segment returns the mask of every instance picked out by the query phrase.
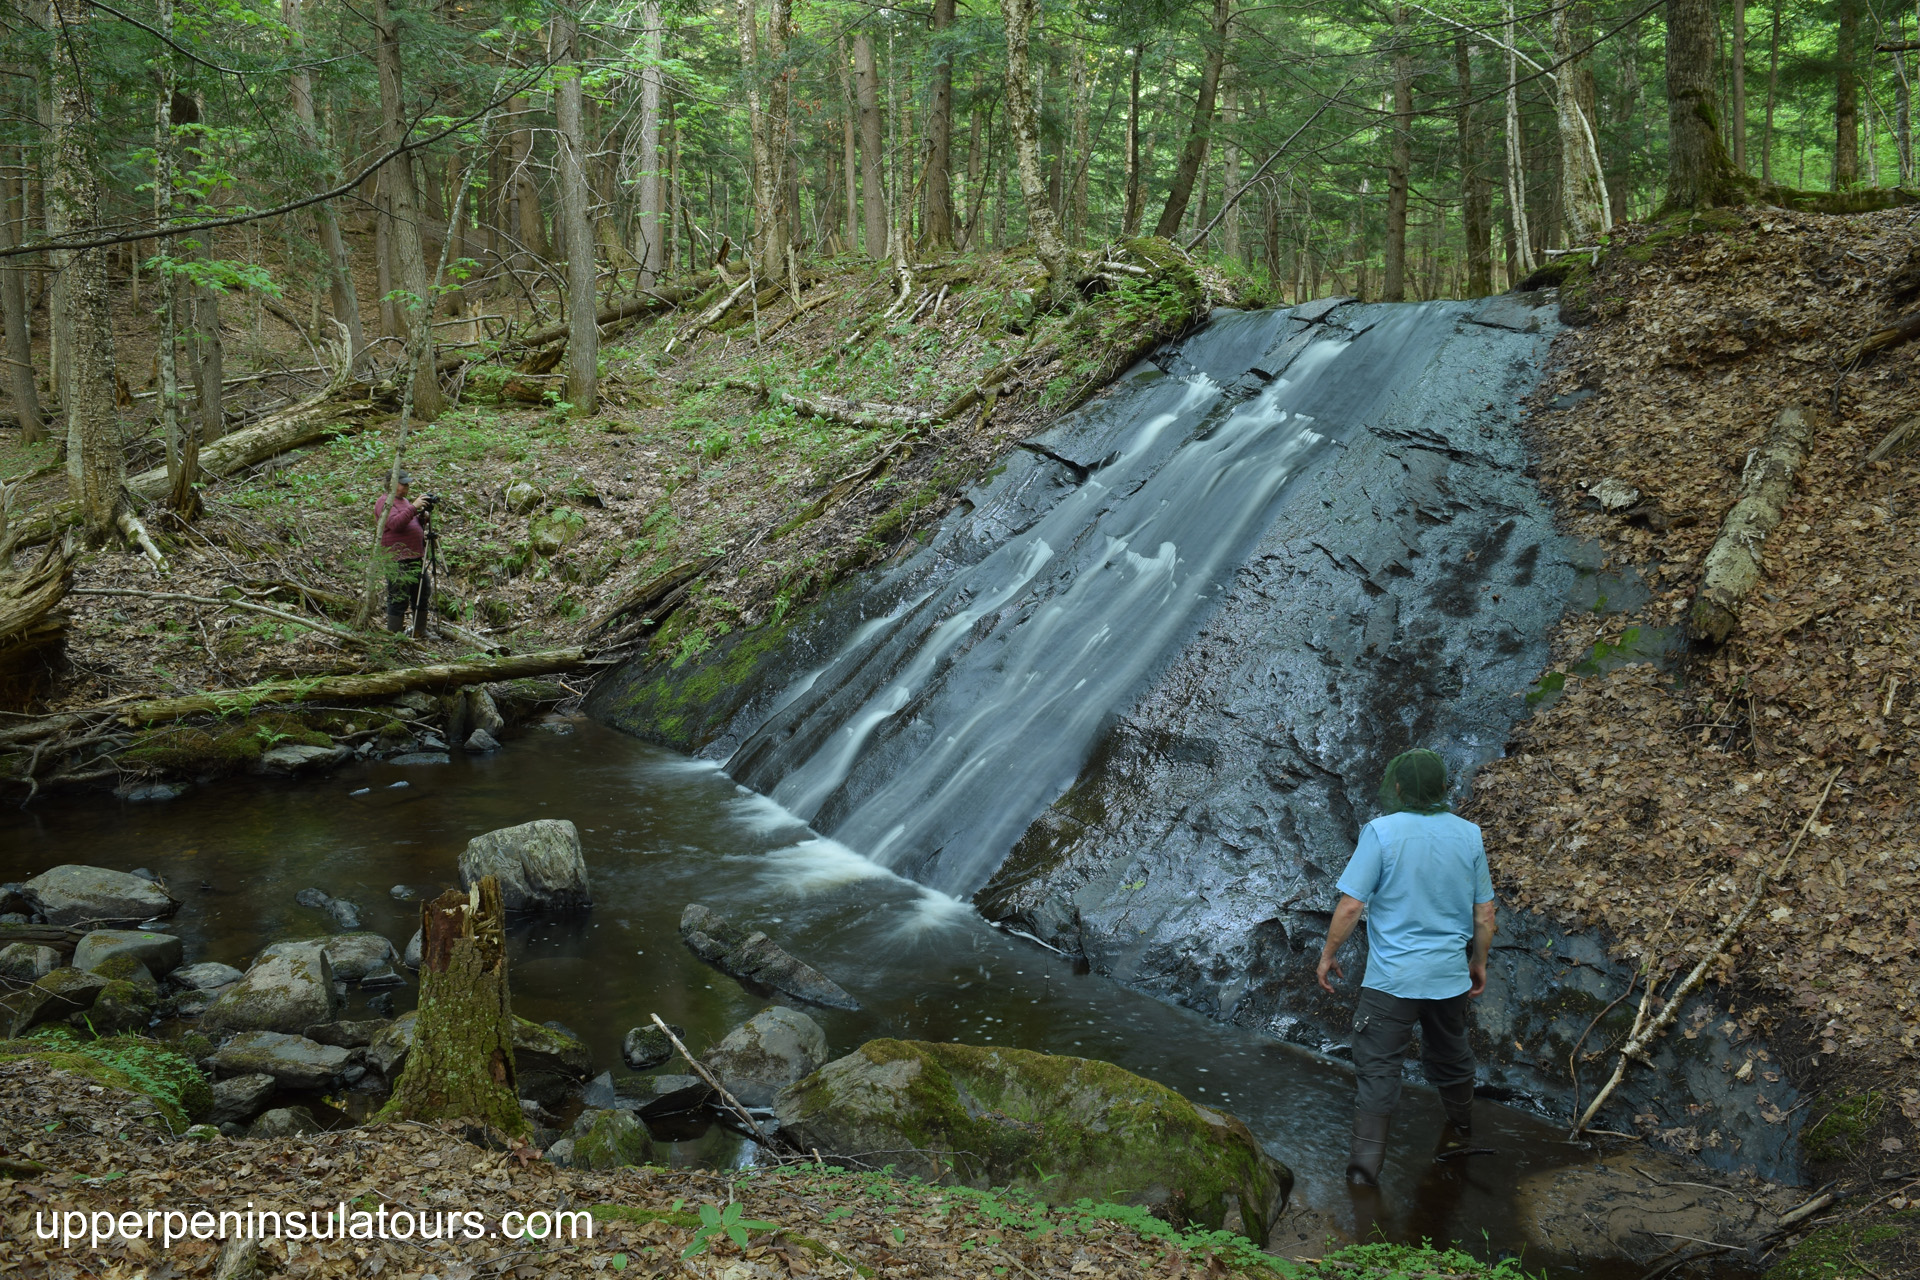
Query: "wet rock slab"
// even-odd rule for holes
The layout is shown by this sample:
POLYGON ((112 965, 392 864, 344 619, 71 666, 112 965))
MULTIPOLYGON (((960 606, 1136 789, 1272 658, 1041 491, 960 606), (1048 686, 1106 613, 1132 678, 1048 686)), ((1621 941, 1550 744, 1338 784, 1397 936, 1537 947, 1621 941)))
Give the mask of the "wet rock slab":
POLYGON ((695 955, 729 975, 814 1005, 857 1011, 861 1007, 857 1000, 818 970, 787 953, 763 933, 733 924, 703 905, 696 903, 686 906, 679 924, 683 940, 695 955))
POLYGON ((347 1065, 350 1055, 346 1049, 321 1044, 301 1036, 268 1031, 249 1031, 236 1036, 212 1055, 214 1067, 223 1076, 254 1075, 264 1074, 273 1077, 281 1087, 292 1089, 319 1089, 327 1087, 347 1065))
POLYGON ((69 863, 40 874, 21 886, 25 895, 49 924, 64 925, 124 922, 131 923, 173 915, 180 903, 153 881, 124 872, 69 863))

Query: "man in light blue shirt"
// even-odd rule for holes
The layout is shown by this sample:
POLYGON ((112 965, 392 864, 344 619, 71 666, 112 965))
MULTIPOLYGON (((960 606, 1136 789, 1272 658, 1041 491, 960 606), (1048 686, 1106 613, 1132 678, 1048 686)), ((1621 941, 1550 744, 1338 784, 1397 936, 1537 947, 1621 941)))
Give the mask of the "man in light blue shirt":
POLYGON ((1383 815, 1365 826, 1338 885, 1341 893, 1317 969, 1320 986, 1333 993, 1328 975, 1345 978, 1336 954, 1366 910, 1369 951, 1353 1028, 1352 1049, 1358 1081, 1358 1099, 1348 1177, 1355 1185, 1376 1186, 1384 1159, 1388 1129, 1401 1089, 1401 1066, 1416 1022, 1420 1025, 1425 1077, 1440 1093, 1449 1124, 1437 1158, 1469 1153, 1475 1063, 1467 1036, 1467 1001, 1485 990, 1487 960, 1496 921, 1493 889, 1479 827, 1448 812, 1446 764, 1434 751, 1411 750, 1389 763, 1380 791, 1383 815))

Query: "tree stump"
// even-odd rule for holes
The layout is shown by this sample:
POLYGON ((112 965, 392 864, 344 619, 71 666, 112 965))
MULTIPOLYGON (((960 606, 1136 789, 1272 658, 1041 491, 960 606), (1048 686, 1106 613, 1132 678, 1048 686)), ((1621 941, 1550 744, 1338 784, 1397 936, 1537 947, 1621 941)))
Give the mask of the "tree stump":
POLYGON ((497 881, 488 875, 468 894, 452 889, 422 906, 421 988, 413 1044, 391 1098, 381 1112, 381 1118, 422 1120, 465 1119, 489 1125, 513 1136, 525 1136, 530 1128, 519 1103, 512 1040, 512 1019, 504 937, 504 911, 497 881))

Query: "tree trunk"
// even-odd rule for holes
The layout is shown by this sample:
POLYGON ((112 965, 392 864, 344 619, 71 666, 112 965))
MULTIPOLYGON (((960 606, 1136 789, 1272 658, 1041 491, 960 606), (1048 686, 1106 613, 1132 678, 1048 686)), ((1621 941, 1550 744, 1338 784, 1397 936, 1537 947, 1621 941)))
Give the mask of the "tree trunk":
POLYGON ((1712 207, 1741 202, 1747 193, 1721 140, 1715 106, 1715 44, 1713 26, 1713 0, 1667 0, 1666 73, 1669 107, 1669 164, 1667 206, 1677 209, 1712 207))
POLYGON ((882 159, 883 123, 879 102, 878 74, 870 39, 865 33, 856 33, 853 46, 854 74, 857 98, 862 186, 861 204, 865 239, 865 250, 869 257, 879 259, 886 256, 888 216, 882 159))
POLYGON ((1035 253, 1050 275, 1052 288, 1057 292, 1076 283, 1077 264, 1061 237, 1058 225, 1046 201, 1045 179, 1041 167, 1040 122, 1029 51, 1029 37, 1040 0, 1000 0, 1007 41, 1007 77, 1005 95, 1020 183, 1035 253))
POLYGON ((1195 181, 1204 164, 1212 134, 1217 93, 1229 41, 1228 30, 1232 15, 1232 0, 1214 0, 1210 32, 1202 66, 1202 74, 1189 133, 1178 161, 1167 199, 1155 228, 1154 235, 1170 238, 1178 231, 1190 201, 1195 181))
POLYGON ((954 240, 954 219, 951 186, 951 149, 953 82, 951 53, 941 42, 941 36, 952 24, 955 13, 955 0, 933 0, 932 27, 934 44, 931 95, 928 111, 925 193, 926 207, 922 238, 930 250, 951 250, 954 240))
MULTIPOLYGON (((25 256, 15 256, 0 262, 0 321, 4 322, 6 332, 7 386, 20 428, 21 445, 35 445, 47 438, 46 424, 36 385, 31 346, 30 315, 27 303, 25 256)), ((19 242, 17 227, 23 223, 22 181, 10 174, 0 174, 0 247, 10 247, 19 242)))
POLYGON ((551 30, 556 69, 555 100, 560 181, 560 216, 564 230, 568 272, 568 311, 570 330, 567 349, 567 398, 577 416, 588 416, 597 411, 598 342, 595 257, 586 168, 586 142, 582 126, 582 93, 577 52, 577 27, 569 17, 555 17, 551 30))
POLYGON ((1731 116, 1731 157, 1734 167, 1744 173, 1747 169, 1746 139, 1747 129, 1747 111, 1745 77, 1746 63, 1746 0, 1732 0, 1730 63, 1729 109, 1731 116))
POLYGON ((1491 185, 1486 174, 1481 131, 1475 110, 1472 68, 1472 45, 1464 33, 1455 38, 1456 81, 1459 98, 1456 114, 1462 190, 1463 230, 1467 271, 1464 292, 1466 297, 1482 297, 1493 292, 1491 245, 1491 185))
POLYGON ((662 165, 661 122, 663 76, 659 64, 664 48, 663 15, 660 0, 645 0, 641 8, 646 64, 642 70, 641 109, 639 147, 638 235, 641 288, 651 288, 666 270, 666 244, 673 230, 671 221, 665 217, 667 184, 662 165))
POLYGON ((1793 406, 1779 411, 1759 448, 1749 455, 1742 473, 1740 498, 1724 517, 1720 532, 1703 563, 1702 585, 1690 613, 1689 628, 1694 636, 1717 645, 1724 642, 1735 627, 1742 602, 1762 577, 1761 557, 1767 537, 1782 520, 1796 474, 1804 468, 1819 417, 1814 410, 1793 406))
POLYGON ((1088 217, 1088 178, 1094 143, 1091 135, 1090 112, 1092 85, 1088 70, 1088 56, 1083 50, 1070 52, 1070 87, 1073 104, 1070 165, 1074 176, 1068 186, 1066 206, 1066 238, 1070 244, 1082 244, 1086 237, 1088 217))
POLYGON ((374 254, 379 306, 380 337, 398 337, 402 331, 396 317, 396 306, 393 295, 398 287, 394 267, 394 252, 390 236, 392 221, 389 209, 384 175, 377 175, 375 180, 374 207, 374 254))
MULTIPOLYGON (((177 274, 165 273, 157 284, 159 295, 157 349, 158 398, 168 482, 168 505, 180 520, 193 520, 201 513, 197 481, 198 431, 182 421, 177 366, 178 311, 184 284, 177 274)), ((174 131, 175 73, 170 47, 159 58, 160 84, 156 99, 154 192, 155 222, 164 227, 175 219, 176 140, 174 131)), ((160 0, 156 14, 163 40, 171 41, 174 28, 174 0, 160 0)), ((171 236, 158 241, 162 257, 172 258, 176 245, 171 236)))
POLYGON ((1143 201, 1140 155, 1140 102, 1141 74, 1144 44, 1136 41, 1132 51, 1125 151, 1125 173, 1122 233, 1127 236, 1138 235, 1143 201))
MULTIPOLYGON (((224 345, 219 291, 209 286, 188 284, 185 291, 189 312, 188 352, 195 393, 195 411, 199 421, 199 439, 209 443, 224 435, 224 345)), ((210 256, 213 237, 209 233, 201 256, 210 256)))
MULTIPOLYGON (((90 542, 99 543, 115 530, 123 499, 125 473, 122 436, 114 402, 113 337, 105 250, 94 249, 62 253, 67 330, 70 337, 63 402, 66 413, 71 497, 78 503, 90 542)), ((95 64, 93 51, 77 46, 92 34, 90 0, 57 0, 62 46, 52 57, 57 128, 53 140, 47 195, 62 228, 77 234, 94 231, 100 224, 99 166, 94 155, 91 98, 81 70, 95 64)))
MULTIPOLYGON (((1518 103, 1518 72, 1517 55, 1510 43, 1506 55, 1505 132, 1505 170, 1507 214, 1507 247, 1509 288, 1534 271, 1531 232, 1528 224, 1525 149, 1521 118, 1518 103)), ((1506 29, 1510 32, 1516 30, 1513 0, 1506 0, 1506 29)))
POLYGON ((1835 105, 1834 190, 1845 190, 1857 185, 1859 178, 1859 80, 1858 67, 1859 21, 1859 0, 1839 0, 1835 65, 1835 105))
POLYGON ((791 0, 772 0, 763 59, 759 36, 756 0, 735 0, 740 60, 747 79, 746 95, 752 164, 752 189, 754 206, 753 251, 749 256, 762 280, 778 280, 784 274, 788 231, 784 198, 784 172, 787 100, 790 71, 784 67, 791 16, 791 0), (775 68, 762 91, 763 68, 775 68))
POLYGON ((549 256, 533 159, 534 135, 529 118, 531 111, 526 98, 518 97, 509 101, 508 108, 516 124, 509 135, 512 201, 514 208, 514 233, 519 242, 515 269, 525 273, 533 267, 528 258, 545 258, 549 256))
MULTIPOLYGON (((318 237, 328 264, 328 281, 333 317, 341 328, 349 349, 349 360, 357 366, 359 356, 366 345, 348 252, 331 201, 313 206, 318 237)), ((301 138, 312 150, 325 153, 328 181, 334 180, 337 173, 330 148, 324 147, 317 129, 310 78, 305 70, 297 70, 290 76, 290 96, 301 138)), ((301 0, 282 0, 283 19, 296 36, 301 30, 301 0)), ((293 48, 301 48, 297 39, 293 48)))
POLYGON ((1412 63, 1409 45, 1411 30, 1407 7, 1397 4, 1393 10, 1394 48, 1392 59, 1392 118, 1382 300, 1392 302, 1405 301, 1405 264, 1411 159, 1412 97, 1412 63))
POLYGON ((848 61, 849 57, 844 40, 836 42, 836 65, 839 77, 842 124, 842 142, 845 196, 845 224, 846 252, 857 255, 860 248, 860 201, 856 133, 856 103, 848 61))
POLYGON ((1777 93, 1780 45, 1781 12, 1782 0, 1773 0, 1771 26, 1769 64, 1762 143, 1761 174, 1763 185, 1773 185, 1772 164, 1774 117, 1777 93))
MULTIPOLYGON (((433 298, 424 249, 415 165, 411 153, 389 163, 382 172, 393 215, 388 237, 396 247, 406 299, 396 310, 396 319, 402 320, 415 361, 411 374, 414 412, 424 421, 433 421, 446 407, 436 374, 430 322, 433 314, 433 298)), ((382 141, 390 151, 403 145, 408 131, 400 52, 401 28, 387 0, 375 0, 375 59, 378 70, 382 141)))
POLYGON ((413 1044, 381 1118, 427 1122, 456 1119, 474 1121, 519 1138, 531 1131, 519 1102, 512 1039, 513 1023, 504 932, 505 916, 497 880, 485 875, 471 894, 452 889, 422 906, 420 989, 413 1044))
POLYGON ((1560 205, 1569 245, 1592 244, 1609 226, 1604 176, 1598 169, 1591 74, 1586 56, 1575 51, 1587 42, 1590 24, 1586 4, 1570 3, 1555 7, 1552 21, 1556 59, 1560 64, 1555 77, 1556 112, 1560 150, 1560 205))
MULTIPOLYGON (((1238 87, 1230 83, 1223 90, 1221 122, 1223 135, 1222 158, 1222 200, 1231 200, 1239 189, 1240 150, 1232 135, 1237 121, 1238 87)), ((1229 260, 1238 260, 1242 250, 1242 242, 1239 211, 1235 209, 1228 209, 1222 221, 1220 245, 1222 255, 1229 260)))

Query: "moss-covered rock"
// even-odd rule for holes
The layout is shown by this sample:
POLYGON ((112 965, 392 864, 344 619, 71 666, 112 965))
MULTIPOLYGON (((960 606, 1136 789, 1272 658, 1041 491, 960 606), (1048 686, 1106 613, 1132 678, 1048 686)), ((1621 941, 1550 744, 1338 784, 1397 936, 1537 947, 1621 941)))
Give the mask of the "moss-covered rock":
POLYGON ((153 1018, 158 996, 152 986, 125 979, 111 980, 100 992, 89 1011, 72 1015, 70 1021, 86 1027, 100 1037, 145 1029, 153 1018))
POLYGON ((575 1126, 571 1162, 574 1166, 597 1171, 649 1163, 653 1157, 652 1143, 645 1128, 630 1111, 615 1109, 584 1112, 575 1126))
POLYGON ((135 1092, 153 1100, 173 1132, 185 1131, 190 1121, 206 1114, 213 1103, 210 1084, 194 1062, 160 1042, 126 1034, 90 1040, 65 1027, 46 1027, 23 1039, 0 1041, 0 1061, 30 1057, 50 1067, 72 1071, 99 1085, 135 1092))
POLYGON ((1291 1188, 1292 1172, 1266 1154, 1240 1119, 1192 1103, 1163 1086, 1105 1062, 1004 1048, 876 1039, 783 1091, 775 1105, 783 1133, 801 1149, 815 1148, 858 1164, 861 1152, 885 1151, 899 1172, 980 1188, 1009 1184, 1025 1187, 1050 1204, 1066 1204, 1083 1198, 1142 1206, 1178 1225, 1196 1223, 1219 1229, 1235 1221, 1259 1244, 1291 1188))

